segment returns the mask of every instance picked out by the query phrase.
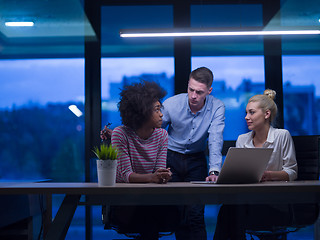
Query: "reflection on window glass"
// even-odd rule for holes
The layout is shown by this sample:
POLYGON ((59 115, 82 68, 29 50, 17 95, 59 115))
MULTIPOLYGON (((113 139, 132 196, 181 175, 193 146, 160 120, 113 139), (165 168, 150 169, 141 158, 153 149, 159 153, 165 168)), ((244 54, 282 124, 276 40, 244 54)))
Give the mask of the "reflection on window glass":
POLYGON ((121 121, 117 106, 119 99, 119 93, 123 86, 129 84, 143 80, 151 81, 155 81, 168 92, 163 100, 173 95, 174 93, 174 62, 173 58, 103 58, 101 63, 102 73, 102 127, 108 123, 111 123, 111 129, 121 125, 121 121))
POLYGON ((234 56, 230 57, 192 57, 192 69, 193 69, 203 66, 207 67, 212 70, 214 76, 212 96, 213 95, 224 102, 226 108, 225 117, 226 117, 225 121, 224 140, 236 140, 239 135, 248 131, 244 116, 245 118, 245 110, 248 99, 254 95, 263 93, 264 89, 264 60, 263 56, 234 56))
POLYGON ((84 133, 84 59, 28 59, 26 60, 0 60, 0 77, 1 81, 0 96, 0 180, 49 179, 56 181, 84 181, 84 155, 83 151, 84 133))
POLYGON ((320 73, 320 55, 310 56, 305 56, 301 55, 299 56, 283 56, 282 60, 283 64, 284 100, 284 122, 285 128, 289 130, 292 135, 319 135, 320 117, 320 83, 319 79, 320 73))
POLYGON ((156 38, 151 40, 147 38, 132 39, 126 38, 121 38, 119 32, 123 29, 135 29, 158 28, 173 28, 173 6, 159 5, 160 6, 153 5, 149 6, 105 6, 101 8, 101 53, 102 57, 133 57, 173 56, 173 38, 156 38))
POLYGON ((262 26, 262 4, 216 4, 212 5, 208 4, 201 5, 192 5, 191 10, 191 17, 192 27, 239 27, 258 26, 262 26))
MULTIPOLYGON (((73 182, 84 181, 84 59, 28 59, 24 60, 0 60, 0 77, 1 81, 0 96, 0 181, 17 180, 33 180, 50 179, 54 181, 73 182)), ((69 229, 67 239, 82 239, 83 231, 77 234, 78 229, 84 229, 84 214, 82 208, 78 208, 69 229)), ((52 199, 53 217, 63 199, 59 196, 54 195, 52 199)))
MULTIPOLYGON (((198 4, 191 6, 191 27, 198 28, 211 28, 221 30, 239 30, 245 28, 258 27, 263 25, 262 10, 262 4, 198 4)), ((263 39, 261 36, 241 36, 225 37, 222 36, 218 37, 198 37, 191 38, 192 46, 192 56, 246 56, 244 55, 253 56, 259 56, 264 54, 263 39)))

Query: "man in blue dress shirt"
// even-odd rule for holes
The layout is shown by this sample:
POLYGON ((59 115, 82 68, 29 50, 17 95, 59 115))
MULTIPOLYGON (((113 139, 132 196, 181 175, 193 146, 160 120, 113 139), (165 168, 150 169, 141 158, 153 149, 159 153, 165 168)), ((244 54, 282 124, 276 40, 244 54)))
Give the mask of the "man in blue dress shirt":
MULTIPOLYGON (((170 169, 172 173, 172 181, 178 182, 201 181, 206 180, 215 181, 220 171, 222 158, 221 152, 223 143, 223 132, 225 125, 225 107, 222 101, 209 94, 212 92, 213 73, 207 67, 201 67, 194 70, 190 73, 188 85, 188 93, 184 93, 176 95, 166 100, 163 104, 163 122, 162 127, 167 128, 169 135, 167 165, 170 169), (209 160, 207 165, 207 160, 205 153, 207 146, 209 151, 209 160)), ((204 218, 204 205, 193 205, 185 207, 185 221, 180 230, 176 232, 176 240, 188 240, 186 239, 198 240, 207 239, 204 218)))

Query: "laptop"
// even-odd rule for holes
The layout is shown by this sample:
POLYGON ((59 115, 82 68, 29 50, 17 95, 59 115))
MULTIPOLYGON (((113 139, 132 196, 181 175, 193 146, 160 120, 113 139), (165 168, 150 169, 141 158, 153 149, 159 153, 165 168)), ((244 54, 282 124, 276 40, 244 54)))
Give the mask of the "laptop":
MULTIPOLYGON (((216 183, 221 184, 232 184, 251 183, 255 183, 259 182, 267 166, 274 148, 242 148, 230 147, 228 151, 219 175, 218 179, 216 183)), ((194 181, 191 183, 207 183, 211 184, 216 182, 198 181, 194 181)))

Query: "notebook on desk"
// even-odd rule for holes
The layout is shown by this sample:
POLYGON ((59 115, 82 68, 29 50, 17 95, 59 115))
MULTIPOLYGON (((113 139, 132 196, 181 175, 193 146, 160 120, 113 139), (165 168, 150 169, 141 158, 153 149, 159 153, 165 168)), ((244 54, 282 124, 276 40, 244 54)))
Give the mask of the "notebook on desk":
MULTIPOLYGON (((259 182, 266 168, 274 148, 242 148, 230 147, 228 151, 217 181, 216 183, 221 184, 230 184, 251 183, 255 183, 259 182)), ((196 181, 191 182, 194 183, 201 183, 212 184, 216 182, 196 181)))

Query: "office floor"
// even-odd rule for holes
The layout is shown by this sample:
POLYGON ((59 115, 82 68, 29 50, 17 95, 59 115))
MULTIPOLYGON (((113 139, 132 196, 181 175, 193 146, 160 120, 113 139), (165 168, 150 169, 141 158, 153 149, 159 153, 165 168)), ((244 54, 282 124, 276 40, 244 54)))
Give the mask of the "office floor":
MULTIPOLYGON (((131 238, 127 238, 123 235, 118 234, 112 230, 104 230, 102 224, 99 224, 100 220, 94 223, 93 230, 93 240, 110 240, 127 239, 131 238)), ((205 216, 207 228, 208 240, 212 240, 215 228, 216 220, 217 215, 219 210, 219 206, 214 205, 206 206, 205 216)), ((296 232, 288 234, 288 240, 314 240, 314 225, 301 229, 296 232)), ((79 225, 72 225, 69 229, 66 239, 69 240, 80 240, 85 239, 85 231, 83 226, 79 225)), ((161 238, 161 240, 175 240, 174 234, 170 236, 166 236, 161 238)), ((92 215, 100 215, 101 208, 94 209, 97 213, 92 215)), ((250 240, 250 235, 247 235, 247 239, 250 240)), ((254 240, 259 238, 253 237, 254 240)))

